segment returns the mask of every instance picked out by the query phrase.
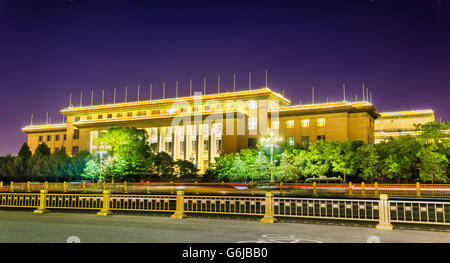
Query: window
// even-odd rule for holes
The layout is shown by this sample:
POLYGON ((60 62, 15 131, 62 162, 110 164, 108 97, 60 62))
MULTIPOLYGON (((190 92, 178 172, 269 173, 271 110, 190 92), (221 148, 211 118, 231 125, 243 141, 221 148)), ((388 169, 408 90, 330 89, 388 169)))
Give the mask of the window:
POLYGON ((160 114, 160 110, 152 110, 152 115, 159 115, 160 114))
POLYGON ((76 122, 80 121, 80 117, 78 116, 74 118, 75 123, 76 122))
POLYGON ((248 109, 250 110, 257 109, 258 103, 255 101, 249 101, 247 105, 248 109))
POLYGON ((223 140, 220 139, 216 140, 216 148, 217 152, 221 152, 222 150, 222 141, 223 140))
POLYGON ((59 141, 60 139, 60 135, 55 135, 55 141, 59 141))
POLYGON ((289 128, 294 128, 294 120, 289 120, 285 123, 287 124, 286 127, 289 128))
POLYGON ((132 117, 133 116, 133 112, 128 112, 127 115, 127 117, 132 117))
POLYGON ((103 115, 98 115, 98 119, 102 119, 103 117, 103 115))
POLYGON ((198 112, 198 107, 196 106, 194 107, 193 108, 193 112, 198 112))
POLYGON ((79 139, 79 130, 77 129, 74 130, 73 139, 79 139))
POLYGON ((63 139, 64 140, 68 139, 67 138, 66 134, 64 134, 63 139))
POLYGON ((207 111, 211 111, 211 107, 208 105, 209 106, 204 106, 204 111, 209 112, 207 111))
POLYGON ((303 120, 302 121, 302 127, 309 127, 309 119, 305 119, 303 120))
POLYGON ((317 138, 318 142, 320 140, 325 141, 325 135, 318 135, 317 138))
POLYGON ((180 141, 180 153, 184 153, 185 147, 185 142, 184 141, 180 141))
POLYGON ((209 152, 209 140, 204 140, 204 145, 203 146, 204 152, 209 152))
POLYGON ((256 130, 257 128, 257 117, 249 117, 248 120, 248 129, 251 130, 256 130))
POLYGON ((92 116, 89 115, 89 117, 88 115, 86 119, 88 120, 92 120, 92 116))
POLYGON ((165 142, 165 152, 170 153, 168 154, 172 154, 172 142, 165 142))
POLYGON ((117 118, 121 118, 122 117, 122 113, 117 113, 117 118))
POLYGON ((59 151, 59 147, 55 147, 54 151, 56 152, 59 151))
POLYGON ((138 116, 146 116, 146 111, 139 111, 138 114, 138 116))
POLYGON ((286 139, 287 145, 293 146, 294 144, 294 137, 287 137, 286 139))
POLYGON ((73 156, 78 154, 78 146, 73 146, 72 149, 72 154, 73 156))
POLYGON ((279 121, 272 121, 271 123, 272 129, 279 129, 279 121))
POLYGON ((302 146, 308 146, 309 144, 309 136, 302 136, 302 146))
POLYGON ((320 127, 324 127, 325 125, 325 118, 321 118, 319 119, 318 120, 318 126, 320 127))
POLYGON ((47 137, 47 141, 51 141, 51 135, 48 135, 47 137))
POLYGON ((112 118, 112 114, 107 114, 107 118, 112 118))

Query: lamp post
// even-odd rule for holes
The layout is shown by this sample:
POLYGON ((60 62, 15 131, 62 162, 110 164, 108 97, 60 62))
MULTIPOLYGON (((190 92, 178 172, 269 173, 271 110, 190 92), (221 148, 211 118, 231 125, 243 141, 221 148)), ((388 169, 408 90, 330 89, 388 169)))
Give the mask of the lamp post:
POLYGON ((272 134, 271 132, 270 137, 262 138, 261 141, 262 145, 267 146, 269 146, 270 152, 270 178, 270 182, 274 182, 273 173, 273 152, 274 146, 276 146, 282 139, 283 138, 273 136, 273 132, 272 134))

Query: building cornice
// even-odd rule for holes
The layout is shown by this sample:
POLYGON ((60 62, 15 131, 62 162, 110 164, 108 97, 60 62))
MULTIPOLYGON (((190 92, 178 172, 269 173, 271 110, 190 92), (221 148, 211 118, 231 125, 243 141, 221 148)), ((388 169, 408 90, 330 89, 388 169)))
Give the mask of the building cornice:
POLYGON ((22 132, 27 133, 47 132, 53 132, 62 131, 66 131, 67 129, 67 124, 65 123, 61 123, 63 124, 58 124, 38 125, 30 125, 23 128, 22 127, 22 132))

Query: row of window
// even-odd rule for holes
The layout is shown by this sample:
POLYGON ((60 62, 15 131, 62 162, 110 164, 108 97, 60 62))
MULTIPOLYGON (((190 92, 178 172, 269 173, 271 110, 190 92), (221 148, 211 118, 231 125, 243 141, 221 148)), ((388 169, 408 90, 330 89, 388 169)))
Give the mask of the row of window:
MULTIPOLYGON (((54 136, 50 135, 47 135, 46 137, 46 141, 48 142, 52 141, 52 137, 54 136)), ((55 139, 55 141, 60 141, 60 137, 61 139, 60 135, 54 135, 55 139)), ((38 140, 40 141, 38 142, 43 142, 44 136, 39 136, 38 140)), ((63 138, 63 140, 66 140, 66 136, 64 133, 63 138)))
MULTIPOLYGON (((188 112, 191 107, 181 107, 177 108, 171 108, 164 110, 157 109, 153 110, 143 111, 138 111, 135 116, 146 116, 147 114, 152 115, 159 115, 163 113, 168 114, 184 113, 188 112)), ((218 110, 223 110, 223 104, 217 104, 215 105, 203 105, 203 111, 208 112, 218 110)), ((113 114, 106 114, 104 117, 103 113, 95 116, 90 115, 85 118, 88 120, 92 120, 94 116, 97 119, 109 118, 113 118, 113 114)), ((257 109, 258 103, 255 101, 249 101, 247 104, 247 109, 252 110, 257 109)), ((132 112, 125 113, 116 113, 114 117, 119 118, 126 116, 127 117, 133 117, 134 113, 132 112)), ((199 112, 199 106, 192 107, 192 112, 199 112)), ((80 120, 80 116, 76 116, 73 121, 76 122, 80 120)))
MULTIPOLYGON (((303 119, 302 121, 301 119, 302 127, 305 128, 310 127, 310 120, 308 119, 303 119)), ((320 127, 324 127, 325 125, 325 118, 320 118, 318 119, 317 120, 317 126, 320 127)), ((286 128, 294 128, 294 120, 287 120, 286 123, 286 128)), ((272 128, 275 129, 279 129, 279 122, 277 121, 273 121, 272 124, 272 128)))
MULTIPOLYGON (((302 136, 301 139, 301 143, 304 147, 305 146, 309 145, 309 136, 302 136)), ((294 137, 286 137, 286 141, 287 145, 291 145, 292 146, 295 144, 294 137)), ((317 138, 318 142, 320 140, 325 141, 325 135, 318 135, 317 138)))

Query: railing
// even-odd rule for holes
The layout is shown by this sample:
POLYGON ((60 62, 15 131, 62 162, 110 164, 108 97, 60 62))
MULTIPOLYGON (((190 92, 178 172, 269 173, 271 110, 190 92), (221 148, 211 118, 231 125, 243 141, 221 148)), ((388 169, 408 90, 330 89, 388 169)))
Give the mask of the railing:
POLYGON ((20 183, 10 182, 10 184, 4 186, 0 181, 0 192, 38 192, 41 190, 47 190, 51 192, 74 193, 102 193, 103 190, 109 190, 113 193, 127 193, 140 194, 138 193, 155 194, 168 193, 173 194, 178 190, 182 190, 187 193, 198 194, 219 194, 217 193, 259 195, 264 196, 266 191, 273 191, 276 195, 319 196, 336 196, 373 197, 377 197, 381 194, 386 194, 390 196, 417 197, 450 197, 450 184, 377 184, 379 183, 367 184, 363 183, 359 184, 347 183, 349 184, 318 184, 314 183, 306 184, 279 183, 273 184, 241 183, 227 183, 175 182, 172 181, 168 182, 156 182, 132 183, 128 182, 118 183, 109 183, 105 182, 93 183, 81 182, 83 183, 70 183, 65 182, 57 183, 30 183, 32 182, 20 183))
POLYGON ((360 200, 338 199, 326 199, 286 198, 276 197, 274 200, 274 212, 275 216, 295 217, 312 218, 339 219, 350 220, 379 221, 379 200, 360 200))
POLYGON ((109 215, 116 211, 173 212, 172 218, 185 218, 187 213, 264 216, 260 221, 264 223, 274 223, 278 221, 277 217, 314 218, 319 219, 350 220, 378 222, 377 229, 393 229, 391 222, 401 223, 433 224, 450 226, 450 202, 414 201, 406 201, 388 200, 387 195, 381 194, 379 200, 349 199, 333 199, 274 197, 272 192, 267 192, 265 197, 235 196, 207 196, 185 195, 183 191, 178 191, 176 195, 145 195, 111 194, 109 190, 104 190, 102 194, 62 194, 48 193, 48 190, 41 190, 40 194, 34 193, 0 193, 0 207, 8 207, 37 208, 33 213, 45 213, 52 209, 70 209, 99 210, 98 215, 109 215))

